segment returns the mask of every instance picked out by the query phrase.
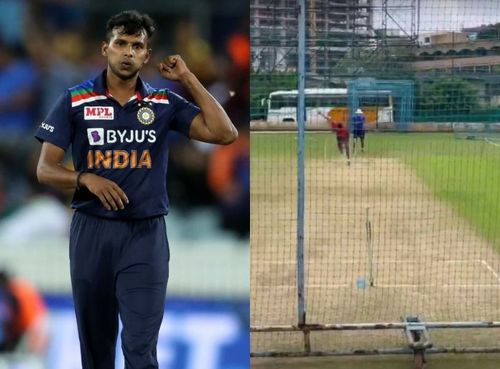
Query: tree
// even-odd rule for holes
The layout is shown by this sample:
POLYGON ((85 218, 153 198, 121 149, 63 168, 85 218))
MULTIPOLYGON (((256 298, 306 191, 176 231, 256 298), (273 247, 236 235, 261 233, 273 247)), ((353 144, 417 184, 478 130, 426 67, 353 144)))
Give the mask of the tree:
POLYGON ((286 90, 297 89, 298 83, 298 75, 296 72, 292 73, 288 72, 269 72, 263 73, 251 72, 250 89, 251 94, 250 105, 250 111, 251 119, 255 119, 264 118, 267 113, 267 106, 261 104, 262 99, 265 99, 269 97, 269 93, 276 90, 286 90))
POLYGON ((412 80, 416 77, 413 67, 413 63, 415 59, 414 51, 411 47, 393 46, 386 46, 380 45, 375 48, 357 47, 351 50, 351 54, 347 54, 332 67, 330 74, 334 76, 343 76, 347 78, 370 77, 380 79, 403 79, 412 80))
POLYGON ((500 39, 500 23, 495 23, 497 24, 491 24, 481 28, 478 33, 477 35, 477 39, 480 40, 496 40, 500 39))
POLYGON ((447 120, 452 121, 462 116, 469 114, 478 108, 479 104, 478 92, 472 84, 463 79, 455 77, 443 77, 433 81, 423 81, 420 85, 420 91, 417 102, 417 114, 438 120, 447 120))

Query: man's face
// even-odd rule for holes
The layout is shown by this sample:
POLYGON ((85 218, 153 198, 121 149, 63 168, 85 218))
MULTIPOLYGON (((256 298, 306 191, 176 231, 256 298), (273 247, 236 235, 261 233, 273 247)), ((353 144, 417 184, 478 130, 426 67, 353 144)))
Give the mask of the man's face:
POLYGON ((138 73, 144 64, 148 62, 152 50, 147 48, 148 37, 144 29, 139 34, 131 35, 123 33, 123 27, 117 27, 113 29, 109 42, 103 42, 102 47, 102 55, 107 57, 108 61, 108 66, 116 76, 123 80, 127 80, 135 77, 138 73))

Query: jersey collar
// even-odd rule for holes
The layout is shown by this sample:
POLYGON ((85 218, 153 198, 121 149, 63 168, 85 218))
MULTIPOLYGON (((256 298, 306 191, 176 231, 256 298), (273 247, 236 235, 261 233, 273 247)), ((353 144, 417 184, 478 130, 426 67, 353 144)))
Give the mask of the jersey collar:
MULTIPOLYGON (((106 76, 107 70, 104 68, 103 72, 94 79, 94 90, 97 94, 102 95, 108 95, 106 83, 106 76)), ((137 80, 136 92, 136 96, 139 102, 140 101, 151 93, 151 89, 149 85, 143 81, 139 76, 137 80)))

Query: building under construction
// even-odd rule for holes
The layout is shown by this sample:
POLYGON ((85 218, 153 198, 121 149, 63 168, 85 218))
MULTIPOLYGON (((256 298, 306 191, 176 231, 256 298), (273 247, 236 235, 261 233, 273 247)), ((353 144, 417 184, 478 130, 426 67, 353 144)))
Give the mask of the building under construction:
MULTIPOLYGON (((418 35, 418 0, 389 2, 388 0, 308 0, 306 7, 307 31, 306 38, 307 68, 310 78, 318 77, 329 80, 335 75, 352 74, 348 69, 352 64, 351 60, 359 57, 362 50, 369 50, 376 55, 383 54, 386 48, 395 42, 415 45, 418 35), (403 25, 397 23, 395 19, 402 16, 410 20, 403 25)), ((251 20, 252 67, 254 71, 292 72, 296 70, 297 58, 297 23, 298 9, 296 0, 250 0, 251 20)))

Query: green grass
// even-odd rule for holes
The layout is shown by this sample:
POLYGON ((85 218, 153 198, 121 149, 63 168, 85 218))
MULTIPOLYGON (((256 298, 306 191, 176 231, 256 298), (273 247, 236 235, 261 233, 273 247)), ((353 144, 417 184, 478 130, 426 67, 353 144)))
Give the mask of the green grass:
MULTIPOLYGON (((456 140, 453 134, 439 133, 368 133, 366 141, 367 149, 363 156, 369 158, 398 158, 414 169, 419 177, 427 184, 438 198, 446 201, 474 226, 480 234, 490 241, 500 250, 500 171, 500 148, 480 140, 456 140)), ((295 133, 252 133, 251 142, 252 165, 258 166, 258 161, 266 158, 293 159, 297 157, 297 141, 295 133)), ((306 159, 330 158, 338 155, 335 138, 332 134, 306 133, 306 159)))

